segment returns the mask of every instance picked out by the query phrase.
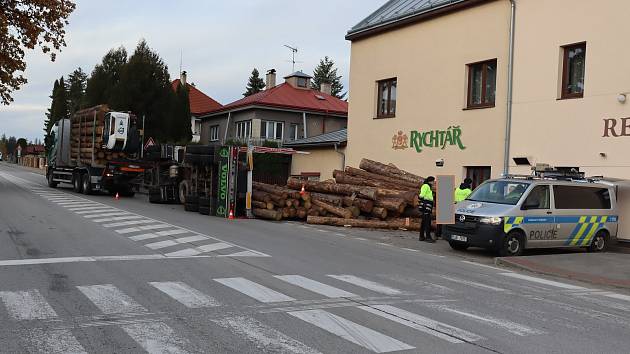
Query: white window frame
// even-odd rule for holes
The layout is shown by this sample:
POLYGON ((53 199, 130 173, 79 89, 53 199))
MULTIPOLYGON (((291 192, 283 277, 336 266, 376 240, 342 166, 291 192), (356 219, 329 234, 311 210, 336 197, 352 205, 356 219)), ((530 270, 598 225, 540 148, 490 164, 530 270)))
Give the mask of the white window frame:
POLYGON ((294 140, 292 141, 298 140, 299 132, 299 124, 293 123, 292 124, 291 122, 290 127, 289 135, 291 135, 291 129, 295 128, 294 133, 293 131, 293 136, 289 136, 289 139, 294 140))
POLYGON ((263 122, 261 123, 265 125, 265 134, 263 137, 262 132, 262 128, 261 131, 261 137, 266 139, 273 140, 283 140, 284 132, 284 122, 276 121, 261 121, 263 122), (278 126, 280 126, 282 131, 281 130, 282 136, 278 137, 277 135, 278 131, 278 126), (272 132, 272 134, 269 133, 272 132))
POLYGON ((219 125, 214 125, 210 127, 210 142, 218 141, 219 139, 219 125))
POLYGON ((240 139, 244 139, 252 137, 251 136, 251 126, 252 122, 253 121, 250 120, 246 121, 242 121, 236 122, 236 138, 240 139))

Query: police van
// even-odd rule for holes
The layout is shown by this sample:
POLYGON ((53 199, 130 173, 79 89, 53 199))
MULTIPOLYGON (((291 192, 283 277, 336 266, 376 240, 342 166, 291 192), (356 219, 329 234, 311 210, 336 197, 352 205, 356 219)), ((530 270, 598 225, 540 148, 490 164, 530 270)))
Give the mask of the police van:
POLYGON ((514 175, 499 179, 489 180, 477 187, 469 197, 456 205, 455 224, 444 226, 443 235, 453 249, 464 250, 470 247, 479 247, 496 250, 501 256, 520 256, 524 249, 535 248, 568 247, 582 247, 594 252, 605 251, 609 243, 617 238, 618 219, 615 187, 600 179, 584 177, 583 173, 557 173, 549 171, 528 176, 518 176, 514 175))

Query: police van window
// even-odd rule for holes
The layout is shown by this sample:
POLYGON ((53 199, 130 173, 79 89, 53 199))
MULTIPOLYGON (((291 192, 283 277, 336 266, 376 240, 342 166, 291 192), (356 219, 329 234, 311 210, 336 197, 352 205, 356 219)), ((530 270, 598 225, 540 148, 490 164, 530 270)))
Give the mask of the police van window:
POLYGON ((609 190, 605 188, 601 188, 581 186, 567 186, 557 185, 553 187, 555 204, 556 209, 611 209, 611 204, 609 190))
POLYGON ((523 204, 523 208, 530 210, 535 209, 550 209, 550 193, 549 186, 545 185, 541 185, 533 188, 527 197, 523 204))
POLYGON ((485 182, 472 193, 467 200, 472 201, 495 203, 501 204, 516 205, 529 185, 528 183, 515 182, 511 181, 499 180, 497 181, 491 181, 485 182))

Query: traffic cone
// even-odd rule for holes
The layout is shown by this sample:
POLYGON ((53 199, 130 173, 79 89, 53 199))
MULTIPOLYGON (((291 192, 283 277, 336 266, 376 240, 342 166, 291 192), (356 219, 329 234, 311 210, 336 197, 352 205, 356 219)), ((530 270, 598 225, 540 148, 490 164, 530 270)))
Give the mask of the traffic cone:
POLYGON ((234 218, 234 214, 232 209, 230 209, 229 214, 228 220, 229 218, 229 220, 233 220, 234 218))
POLYGON ((300 195, 304 195, 305 193, 305 187, 303 183, 300 193, 300 195))
POLYGON ((121 199, 120 198, 118 191, 115 195, 114 199, 117 200, 121 199))

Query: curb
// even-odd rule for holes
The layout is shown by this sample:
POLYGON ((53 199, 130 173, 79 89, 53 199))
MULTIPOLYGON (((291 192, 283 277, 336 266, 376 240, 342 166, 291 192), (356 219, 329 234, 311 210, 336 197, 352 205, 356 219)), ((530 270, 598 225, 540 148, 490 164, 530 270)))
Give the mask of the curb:
POLYGON ((625 289, 630 289, 630 280, 614 279, 596 275, 571 271, 561 268, 549 266, 536 262, 533 262, 526 259, 516 258, 496 257, 494 263, 499 266, 508 267, 524 270, 535 273, 542 274, 589 283, 595 285, 599 285, 625 289))

